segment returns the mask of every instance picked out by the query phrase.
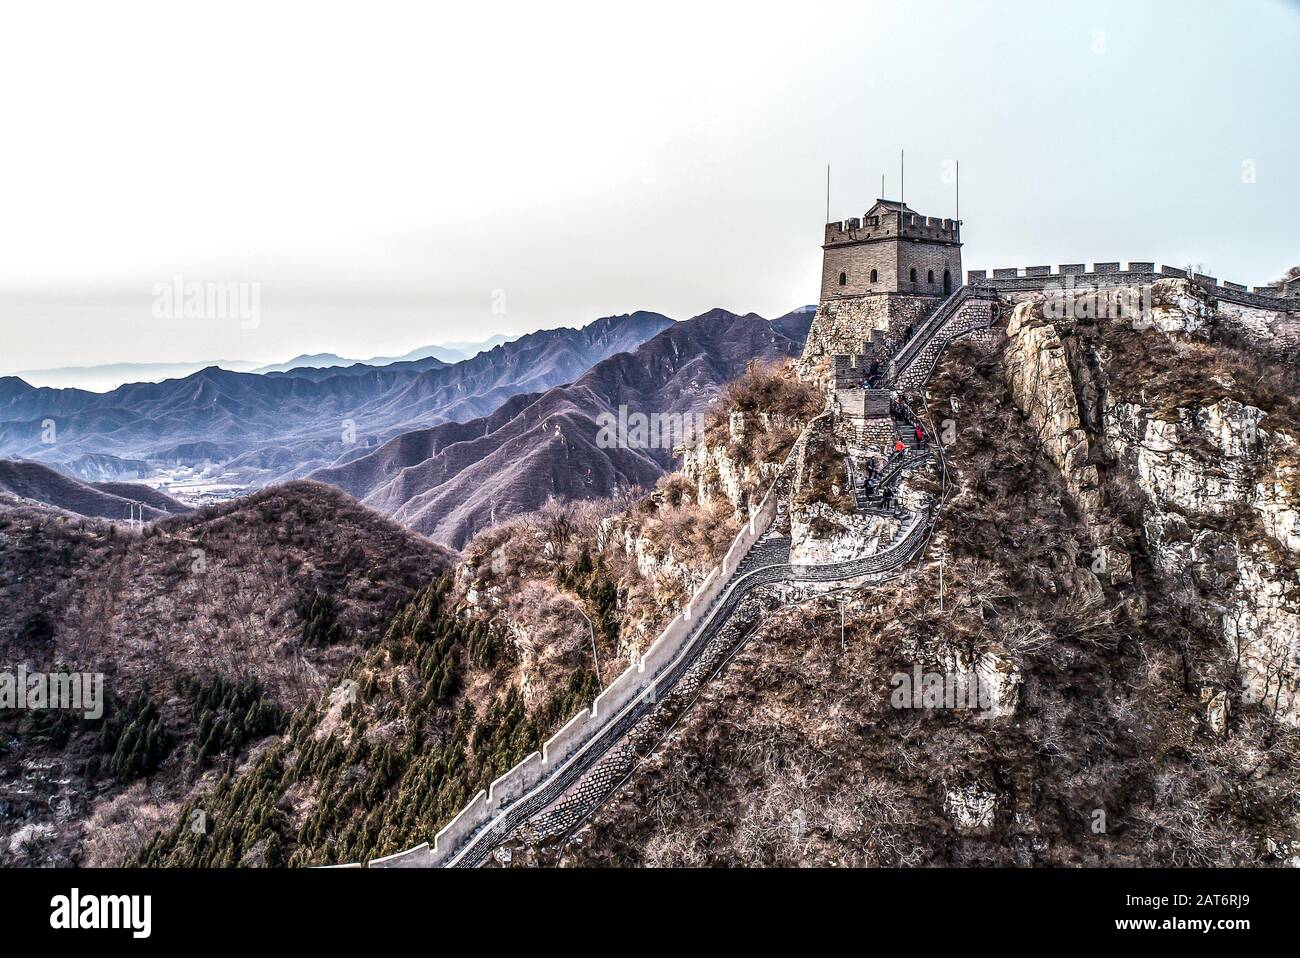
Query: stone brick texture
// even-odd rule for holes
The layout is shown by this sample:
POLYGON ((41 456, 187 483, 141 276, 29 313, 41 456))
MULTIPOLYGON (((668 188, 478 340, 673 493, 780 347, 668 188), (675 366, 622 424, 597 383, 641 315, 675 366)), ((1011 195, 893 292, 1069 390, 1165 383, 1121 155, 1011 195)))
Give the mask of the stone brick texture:
POLYGON ((804 353, 805 357, 844 355, 854 356, 868 352, 866 346, 873 330, 882 330, 894 338, 901 338, 905 330, 922 322, 942 300, 938 297, 882 294, 876 294, 847 299, 834 299, 824 302, 819 306, 810 329, 804 353))
POLYGON ((958 224, 954 220, 923 216, 912 211, 886 210, 878 204, 867 216, 826 225, 820 302, 875 293, 901 293, 940 296, 948 295, 961 284, 961 248, 958 224))

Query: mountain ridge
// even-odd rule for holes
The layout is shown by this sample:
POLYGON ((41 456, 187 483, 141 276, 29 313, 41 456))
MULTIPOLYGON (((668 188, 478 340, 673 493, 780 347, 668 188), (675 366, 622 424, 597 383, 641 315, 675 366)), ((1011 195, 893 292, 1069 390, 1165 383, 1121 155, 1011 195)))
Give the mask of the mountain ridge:
POLYGON ((602 360, 573 382, 538 393, 517 395, 485 418, 401 434, 346 464, 315 470, 308 477, 339 486, 367 505, 442 543, 458 547, 485 526, 540 507, 550 497, 583 499, 604 497, 622 487, 652 485, 673 460, 672 448, 600 448, 598 416, 618 414, 619 406, 672 415, 704 411, 723 384, 737 377, 751 361, 772 361, 800 353, 809 320, 796 313, 770 321, 751 313, 742 316, 717 308, 664 330, 632 352, 619 353, 602 360))
MULTIPOLYGON (((0 456, 38 460, 57 467, 90 453, 134 460, 158 460, 195 442, 208 443, 209 457, 226 461, 267 448, 288 449, 296 467, 324 465, 351 452, 351 443, 374 444, 410 429, 482 416, 516 393, 545 389, 571 380, 607 355, 633 348, 674 321, 660 314, 640 311, 597 320, 585 326, 539 331, 493 347, 455 365, 433 367, 431 359, 316 374, 234 372, 210 365, 176 381, 128 384, 104 394, 75 389, 36 388, 13 376, 0 381, 0 456)), ((236 479, 255 485, 270 483, 285 472, 251 470, 236 479)), ((178 455, 179 465, 196 465, 206 460, 178 455)))
POLYGON ((15 460, 0 460, 0 491, 21 500, 52 507, 86 517, 119 520, 142 519, 148 521, 189 512, 189 508, 163 493, 143 485, 113 481, 85 482, 65 475, 41 463, 15 460))

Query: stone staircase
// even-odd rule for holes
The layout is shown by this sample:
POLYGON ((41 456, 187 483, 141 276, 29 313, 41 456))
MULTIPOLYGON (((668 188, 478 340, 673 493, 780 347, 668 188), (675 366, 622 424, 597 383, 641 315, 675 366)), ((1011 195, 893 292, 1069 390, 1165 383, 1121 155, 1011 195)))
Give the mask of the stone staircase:
POLYGON ((897 381, 899 372, 906 369, 921 353, 937 331, 945 325, 971 293, 971 287, 963 285, 957 289, 928 316, 922 324, 894 355, 891 359, 888 374, 889 380, 892 384, 897 381))
POLYGON ((790 536, 779 533, 774 528, 758 540, 752 547, 738 566, 736 572, 737 578, 755 569, 767 566, 789 564, 791 541, 790 536))
POLYGON ((939 356, 952 340, 976 330, 991 326, 996 315, 996 305, 1000 300, 999 294, 994 290, 984 286, 963 285, 938 307, 891 360, 889 371, 889 382, 897 389, 920 389, 932 374, 939 356))
POLYGON ((904 407, 891 420, 895 434, 902 442, 905 448, 901 456, 897 454, 892 454, 879 473, 872 478, 872 494, 868 494, 866 480, 856 465, 854 453, 862 456, 863 450, 851 448, 845 462, 849 485, 860 513, 885 516, 898 516, 897 507, 886 509, 881 505, 884 489, 896 492, 898 482, 904 472, 917 468, 930 457, 928 443, 919 442, 916 438, 914 417, 909 416, 911 410, 904 407))

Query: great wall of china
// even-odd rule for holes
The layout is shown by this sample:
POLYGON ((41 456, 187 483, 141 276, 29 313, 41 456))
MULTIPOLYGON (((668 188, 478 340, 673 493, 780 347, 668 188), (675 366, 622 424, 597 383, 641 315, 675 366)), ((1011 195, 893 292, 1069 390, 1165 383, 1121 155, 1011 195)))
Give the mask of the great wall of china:
MULTIPOLYGON (((481 791, 430 842, 368 863, 368 867, 474 867, 532 822, 535 836, 564 835, 586 819, 636 767, 637 759, 628 741, 659 742, 651 712, 681 685, 695 689, 725 664, 744 638, 720 639, 743 600, 759 587, 778 584, 849 588, 888 579, 924 551, 938 510, 926 506, 906 516, 893 540, 872 554, 852 561, 814 565, 791 564, 784 495, 809 434, 810 423, 792 449, 778 476, 731 545, 725 557, 645 653, 536 751, 481 791)), ((1062 265, 1054 272, 1047 266, 968 272, 968 282, 946 297, 934 296, 934 305, 891 356, 882 386, 899 394, 920 392, 931 377, 944 350, 953 340, 993 329, 1001 309, 1010 306, 1018 294, 1061 288, 1140 286, 1163 280, 1184 280, 1214 298, 1254 308, 1294 312, 1300 309, 1300 285, 1248 288, 1153 262, 1108 263, 1062 265)), ((909 453, 882 476, 893 485, 931 458, 909 453)))
MULTIPOLYGON (((643 656, 597 696, 591 707, 578 713, 536 751, 479 793, 428 843, 367 863, 371 868, 464 866, 478 864, 516 829, 551 805, 604 757, 649 710, 670 692, 691 667, 709 641, 724 628, 736 607, 755 587, 784 582, 829 585, 863 584, 886 577, 917 555, 930 532, 932 515, 927 508, 912 513, 888 546, 866 557, 842 563, 803 565, 789 563, 789 536, 769 535, 781 509, 780 497, 807 434, 806 429, 774 482, 720 563, 643 656)), ((901 381, 923 383, 933 371, 939 353, 950 341, 992 323, 994 311, 986 308, 974 313, 962 307, 967 303, 990 304, 988 295, 962 287, 942 304, 931 322, 919 329, 900 355, 896 372, 901 381)), ((918 469, 929 456, 912 456, 907 469, 918 469)))

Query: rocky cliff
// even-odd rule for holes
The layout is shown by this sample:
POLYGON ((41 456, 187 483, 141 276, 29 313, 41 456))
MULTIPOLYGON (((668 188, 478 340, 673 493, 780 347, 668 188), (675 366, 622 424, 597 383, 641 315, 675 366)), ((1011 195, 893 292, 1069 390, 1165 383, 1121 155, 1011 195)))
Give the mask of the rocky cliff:
POLYGON ((1297 481, 1297 369, 1285 356, 1291 321, 1284 315, 1235 307, 1226 320, 1210 313, 1192 285, 1172 280, 1156 284, 1149 310, 1108 318, 1051 320, 1052 303, 1040 296, 1018 304, 1009 320, 1003 368, 1016 406, 1025 414, 1093 532, 1094 570, 1116 583, 1129 579, 1130 552, 1139 552, 1232 651, 1243 695, 1267 702, 1284 721, 1296 722, 1296 651, 1300 646, 1300 485, 1297 481), (1117 508, 1138 533, 1134 540, 1108 515, 1117 508))

